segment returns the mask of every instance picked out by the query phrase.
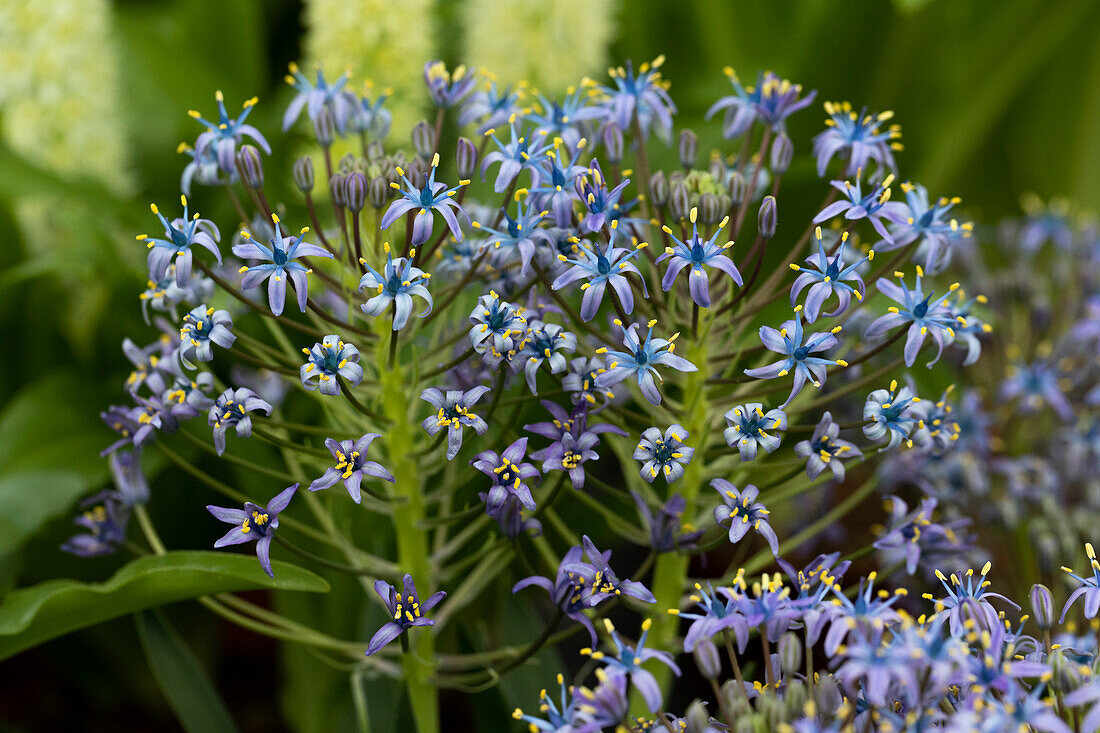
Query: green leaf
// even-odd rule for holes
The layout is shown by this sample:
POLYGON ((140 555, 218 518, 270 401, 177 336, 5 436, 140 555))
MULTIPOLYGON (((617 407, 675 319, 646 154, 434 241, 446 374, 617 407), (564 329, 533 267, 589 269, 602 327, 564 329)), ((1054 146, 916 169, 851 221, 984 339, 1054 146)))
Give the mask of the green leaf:
POLYGON ((157 556, 146 556, 130 562, 103 583, 90 584, 69 580, 53 580, 9 593, 0 604, 0 661, 21 651, 72 631, 140 610, 204 595, 264 588, 327 593, 329 585, 323 578, 303 568, 283 562, 273 562, 275 577, 270 579, 261 569, 255 557, 216 552, 186 551, 157 556))
POLYGON ((77 473, 69 470, 56 469, 50 470, 23 471, 0 477, 0 557, 17 549, 28 538, 35 533, 50 519, 57 514, 68 510, 72 503, 88 490, 88 483, 77 473))
POLYGON ((190 733, 232 733, 238 729, 202 665, 161 612, 155 610, 135 613, 135 622, 140 640, 154 678, 184 729, 190 733))

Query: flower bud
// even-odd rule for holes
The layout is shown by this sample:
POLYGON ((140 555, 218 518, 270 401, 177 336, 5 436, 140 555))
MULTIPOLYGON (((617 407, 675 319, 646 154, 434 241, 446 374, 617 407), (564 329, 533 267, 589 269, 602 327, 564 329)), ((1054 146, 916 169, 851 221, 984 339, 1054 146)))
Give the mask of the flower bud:
POLYGON ((313 122, 315 135, 319 144, 326 149, 331 146, 336 138, 335 125, 331 110, 328 106, 322 106, 315 118, 313 122))
POLYGON ((736 717, 741 717, 751 715, 751 707, 746 701, 744 688, 739 686, 739 683, 734 679, 730 679, 723 684, 720 689, 724 709, 727 710, 736 717))
POLYGON ((799 670, 802 660, 802 645, 797 635, 791 632, 786 632, 780 638, 778 642, 778 649, 780 668, 785 675, 792 675, 799 670))
POLYGON ((649 190, 650 200, 653 205, 658 208, 665 206, 668 202, 669 194, 669 186, 668 181, 663 171, 658 171, 651 176, 649 184, 649 190))
POLYGON ((685 722, 684 733, 708 733, 714 729, 710 725, 710 717, 705 704, 701 700, 695 699, 688 708, 684 718, 685 722))
POLYGON ((1034 584, 1031 588, 1029 596, 1033 617, 1039 629, 1045 632, 1050 630, 1054 625, 1054 604, 1051 591, 1043 584, 1034 584))
POLYGON ((344 188, 345 188, 346 207, 353 212, 359 212, 364 206, 366 202, 367 188, 367 180, 364 174, 357 172, 352 172, 346 176, 344 188))
POLYGON ((678 181, 670 185, 669 209, 673 219, 678 221, 687 218, 690 207, 690 199, 688 190, 686 184, 682 181, 678 181))
POLYGON ((816 680, 813 689, 813 695, 816 706, 822 714, 827 715, 834 713, 840 706, 843 700, 839 687, 834 677, 830 674, 822 674, 816 680))
POLYGON ((254 189, 262 189, 264 181, 264 174, 263 165, 259 150, 254 145, 243 145, 238 154, 238 165, 242 179, 250 187, 254 189))
POLYGON ((456 163, 457 171, 459 178, 464 179, 471 178, 476 170, 478 159, 478 153, 477 148, 471 140, 465 137, 460 137, 457 142, 456 163))
POLYGON ((427 176, 427 164, 422 158, 413 158, 404 169, 405 174, 412 186, 418 189, 422 189, 425 184, 427 176))
POLYGON ((413 127, 411 135, 413 146, 419 156, 425 159, 430 159, 433 155, 436 149, 436 137, 434 129, 429 125, 427 121, 422 120, 413 127))
POLYGON ((747 183, 743 175, 739 171, 735 171, 730 174, 728 185, 729 193, 734 203, 739 204, 744 200, 747 193, 747 183))
POLYGON ((337 169, 340 173, 347 175, 358 168, 356 158, 352 153, 347 153, 338 160, 337 169))
POLYGON ((759 210, 758 217, 758 234, 765 239, 769 239, 773 237, 775 233, 777 225, 777 214, 776 201, 775 197, 769 195, 764 197, 759 210))
POLYGON ((388 183, 384 177, 380 176, 371 180, 368 186, 368 198, 371 206, 376 210, 382 209, 386 204, 389 194, 390 189, 388 183))
POLYGON ((779 132, 771 145, 770 158, 770 162, 773 173, 780 175, 786 172, 789 168, 793 155, 793 144, 789 136, 784 132, 779 132))
POLYGON ((697 642, 692 653, 697 667, 704 678, 709 679, 717 679, 721 673, 721 661, 715 644, 709 639, 702 639, 697 642))
POLYGON ((330 194, 334 205, 341 208, 346 206, 346 202, 345 181, 344 176, 338 173, 334 173, 329 181, 330 194))
POLYGON ((712 225, 716 223, 722 218, 723 212, 719 198, 714 194, 708 192, 700 195, 698 205, 700 218, 705 225, 712 225))
POLYGON ((680 134, 679 139, 678 152, 680 165, 685 169, 691 169, 696 164, 698 149, 698 137, 691 129, 683 129, 680 134))
POLYGON ((607 160, 614 164, 620 163, 623 157, 623 151, 624 143, 622 130, 616 123, 610 122, 605 127, 603 133, 603 142, 607 160))
POLYGON ((385 156, 385 150, 384 145, 381 140, 371 140, 368 144, 365 154, 367 161, 371 163, 375 163, 382 160, 385 156))
POLYGON ((315 185, 313 164, 312 159, 307 156, 303 156, 295 161, 292 168, 292 175, 295 184, 303 194, 307 194, 311 192, 315 185))
POLYGON ((799 679, 793 679, 784 684, 784 693, 782 699, 786 709, 786 718, 790 720, 799 718, 805 715, 805 707, 809 697, 808 691, 804 682, 799 679))

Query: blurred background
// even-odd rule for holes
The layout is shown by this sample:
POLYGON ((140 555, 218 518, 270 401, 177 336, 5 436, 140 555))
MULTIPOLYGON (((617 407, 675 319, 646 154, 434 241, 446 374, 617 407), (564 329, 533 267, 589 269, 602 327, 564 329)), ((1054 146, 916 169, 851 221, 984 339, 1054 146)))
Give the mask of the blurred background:
MULTIPOLYGON (((845 100, 876 111, 892 109, 903 128, 902 178, 922 182, 935 194, 962 196, 966 217, 985 224, 1018 213, 1022 192, 1067 199, 1077 212, 1100 211, 1100 3, 1095 0, 864 0, 748 1, 484 0, 115 0, 0 0, 0 337, 13 359, 0 362, 0 584, 5 588, 60 576, 102 580, 117 561, 75 559, 56 550, 68 533, 73 503, 106 481, 106 465, 97 452, 113 439, 96 417, 106 405, 122 400, 127 363, 118 347, 125 336, 149 340, 136 295, 145 287, 144 251, 133 236, 153 227, 147 204, 175 200, 186 159, 175 147, 199 132, 187 109, 212 110, 214 89, 222 89, 231 105, 256 94, 261 99, 251 119, 275 145, 268 176, 288 171, 296 147, 277 131, 291 92, 283 81, 288 62, 323 66, 332 78, 350 67, 354 83, 393 87, 394 146, 425 110, 421 68, 431 58, 491 69, 505 82, 527 79, 537 88, 555 92, 587 75, 602 79, 608 64, 667 55, 664 71, 680 111, 676 124, 698 129, 704 152, 721 141, 717 125, 701 120, 706 108, 729 89, 721 67, 730 65, 747 81, 766 68, 818 92, 818 100, 845 100)), ((0 665, 0 719, 13 729, 147 730, 178 727, 149 677, 128 619, 62 639, 0 665)), ((309 729, 309 713, 280 697, 274 647, 222 627, 189 606, 170 610, 187 624, 243 730, 309 729)), ((210 539, 191 518, 158 517, 174 547, 204 547, 210 539)), ((824 116, 817 104, 793 119, 791 133, 797 152, 806 155, 824 116)), ((154 477, 155 491, 200 507, 207 497, 178 475, 154 477)), ((807 166, 790 192, 821 186, 807 166)), ((211 196, 198 202, 204 216, 225 217, 211 196)))

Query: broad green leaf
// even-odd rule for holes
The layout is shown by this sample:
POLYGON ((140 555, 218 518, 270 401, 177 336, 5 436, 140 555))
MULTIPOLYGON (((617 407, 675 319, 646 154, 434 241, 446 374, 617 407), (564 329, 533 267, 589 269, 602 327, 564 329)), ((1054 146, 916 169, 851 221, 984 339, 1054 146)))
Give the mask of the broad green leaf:
POLYGON ((161 612, 154 610, 135 613, 135 622, 141 643, 154 678, 184 729, 190 733, 233 733, 237 728, 230 714, 202 665, 161 612))
POLYGON ((28 538, 35 533, 53 516, 68 509, 88 488, 87 481, 76 472, 62 469, 23 471, 0 476, 0 557, 15 550, 28 538))
POLYGON ((283 562, 273 562, 275 577, 270 579, 261 569, 255 557, 239 554, 196 551, 184 551, 158 556, 146 556, 130 562, 105 582, 92 584, 68 580, 53 580, 11 592, 0 603, 0 661, 26 649, 67 633, 136 611, 204 595, 264 588, 327 593, 329 585, 323 578, 303 568, 283 562))

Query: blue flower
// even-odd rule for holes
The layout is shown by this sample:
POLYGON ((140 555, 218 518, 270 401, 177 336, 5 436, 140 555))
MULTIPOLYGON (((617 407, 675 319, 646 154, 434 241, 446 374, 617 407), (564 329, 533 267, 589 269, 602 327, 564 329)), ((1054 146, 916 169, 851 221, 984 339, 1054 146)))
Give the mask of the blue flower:
POLYGON ((749 130, 756 119, 755 101, 759 94, 755 89, 750 93, 741 83, 734 70, 728 66, 723 70, 733 87, 734 94, 718 99, 706 112, 705 119, 709 120, 715 113, 721 110, 726 110, 723 126, 723 136, 727 139, 736 139, 749 130))
POLYGON ((373 88, 369 80, 365 85, 364 92, 358 100, 358 104, 352 116, 352 124, 357 132, 368 134, 378 140, 385 138, 389 133, 392 123, 392 114, 384 105, 393 91, 389 89, 384 90, 372 99, 373 88))
POLYGON ((728 538, 731 543, 737 543, 747 534, 750 528, 757 532, 767 543, 773 554, 778 556, 778 539, 769 522, 769 512, 763 504, 756 501, 760 491, 752 484, 740 489, 725 479, 714 479, 709 483, 718 493, 723 503, 715 507, 714 516, 716 523, 721 527, 729 526, 728 538))
POLYGON ((632 249, 615 246, 617 227, 613 222, 610 239, 602 250, 598 242, 591 245, 579 241, 574 259, 559 253, 558 259, 572 266, 554 280, 551 286, 555 291, 582 278, 589 278, 581 287, 583 293, 580 313, 582 320, 589 321, 596 315, 604 297, 607 285, 612 287, 624 311, 628 314, 633 313, 634 301, 632 288, 625 274, 632 273, 636 275, 647 298, 648 292, 640 272, 631 261, 646 247, 646 243, 635 244, 632 249))
MULTIPOLYGON (((542 717, 525 714, 522 709, 517 707, 512 714, 513 719, 527 723, 529 730, 535 733, 542 731, 553 733, 594 730, 589 721, 590 713, 581 708, 587 708, 573 685, 566 686, 563 674, 558 673, 557 682, 560 688, 560 696, 557 703, 543 688, 539 694, 539 712, 542 717)), ((592 643, 596 644, 596 637, 593 629, 592 634, 592 643)), ((519 583, 513 591, 519 588, 519 583)))
POLYGON ((579 176, 575 179, 575 187, 578 198, 587 213, 581 222, 582 230, 589 232, 597 232, 610 222, 612 216, 616 213, 618 204, 624 190, 631 180, 624 179, 612 189, 608 189, 607 184, 597 160, 593 159, 587 173, 579 176))
POLYGON ((773 434, 769 431, 784 431, 787 427, 787 415, 782 409, 774 408, 765 413, 762 408, 762 404, 753 402, 735 407, 726 412, 724 416, 728 426, 723 433, 726 442, 731 448, 736 447, 743 462, 752 462, 757 456, 758 450, 762 449, 769 454, 776 450, 781 444, 781 437, 773 434))
POLYGON ((278 215, 271 214, 276 228, 275 235, 269 240, 270 248, 252 239, 250 233, 242 231, 241 236, 247 241, 233 246, 233 253, 243 259, 268 261, 263 264, 244 266, 239 271, 245 274, 241 282, 241 290, 248 290, 256 287, 269 278, 268 295, 270 309, 276 316, 281 315, 285 304, 286 280, 290 280, 294 288, 300 310, 305 313, 308 294, 307 274, 313 271, 295 260, 300 257, 319 257, 332 258, 332 254, 322 247, 302 241, 309 228, 303 228, 299 234, 294 236, 284 236, 279 229, 278 215))
POLYGON ((359 363, 360 353, 354 345, 345 344, 338 335, 326 335, 320 343, 316 343, 312 348, 302 350, 308 361, 300 367, 300 378, 304 387, 308 390, 319 389, 321 394, 331 396, 339 395, 341 390, 337 377, 343 378, 353 386, 358 386, 363 378, 363 370, 359 363))
POLYGON ((1058 623, 1063 623, 1069 610, 1076 601, 1082 598, 1084 599, 1084 615, 1086 619, 1094 619, 1100 612, 1100 562, 1091 543, 1085 543, 1085 549, 1093 575, 1087 578, 1077 575, 1071 568, 1063 566, 1062 570, 1075 580, 1079 585, 1068 597, 1058 623))
POLYGON ((434 436, 445 427, 448 431, 446 460, 452 460, 457 456, 462 444, 463 427, 473 428, 478 435, 484 435, 488 429, 487 423, 471 410, 484 394, 490 391, 489 387, 479 386, 468 391, 454 390, 444 391, 434 387, 425 389, 419 397, 437 409, 437 413, 426 418, 421 425, 428 434, 434 436))
POLYGON ((273 577, 270 556, 270 546, 279 524, 279 514, 287 508, 299 485, 295 483, 272 498, 265 508, 247 501, 241 509, 226 508, 208 505, 207 510, 218 520, 235 526, 213 544, 216 548, 256 541, 256 553, 262 567, 269 576, 273 577))
POLYGON ((440 213, 454 238, 461 242, 464 233, 455 212, 469 225, 469 216, 454 198, 460 188, 471 183, 466 179, 460 180, 456 187, 448 188, 443 182, 436 182, 435 177, 439 162, 438 152, 433 158, 431 169, 422 188, 415 187, 406 176, 403 168, 397 167, 396 171, 405 185, 404 190, 397 182, 391 182, 389 186, 399 192, 400 198, 390 205, 380 223, 380 230, 387 230, 402 216, 415 209, 411 239, 411 246, 418 247, 429 239, 434 229, 434 213, 440 213))
POLYGON ((380 478, 393 484, 395 477, 380 464, 365 458, 372 442, 380 435, 376 433, 367 433, 355 441, 349 440, 337 441, 331 438, 325 439, 325 445, 336 462, 335 466, 328 468, 322 476, 312 481, 308 488, 311 492, 330 488, 342 480, 353 502, 361 503, 361 485, 364 477, 380 478))
POLYGON ((943 295, 933 301, 934 293, 924 294, 922 285, 923 269, 917 265, 915 285, 912 290, 905 286, 904 273, 899 271, 893 274, 900 281, 896 284, 884 278, 877 279, 876 286, 885 295, 902 307, 891 306, 888 313, 878 318, 866 327, 864 335, 869 338, 875 338, 898 326, 909 324, 904 353, 905 362, 908 367, 913 365, 927 335, 931 335, 938 348, 936 356, 927 366, 930 367, 937 362, 945 345, 951 343, 955 337, 954 327, 958 322, 958 318, 945 304, 947 300, 959 287, 958 283, 953 283, 943 295))
POLYGON ((571 395, 573 402, 579 402, 583 401, 589 404, 596 404, 598 394, 605 402, 613 396, 612 392, 600 389, 597 385, 598 377, 607 371, 603 361, 596 357, 589 358, 579 357, 570 361, 569 370, 562 380, 562 388, 571 395))
POLYGON ((934 602, 937 615, 947 614, 952 634, 958 634, 966 627, 967 611, 975 603, 985 617, 986 627, 990 629, 1003 629, 999 614, 989 601, 994 598, 1003 601, 1017 611, 1019 606, 1003 595, 987 590, 990 583, 985 580, 992 565, 987 561, 976 578, 973 568, 961 573, 952 573, 948 578, 939 570, 934 571, 948 595, 941 599, 934 599, 931 593, 926 593, 921 596, 934 602))
POLYGON ((867 193, 863 194, 861 169, 857 173, 854 185, 851 181, 834 180, 830 184, 843 194, 844 198, 827 206, 813 218, 813 224, 821 223, 842 214, 846 220, 853 221, 867 219, 879 235, 888 242, 892 242, 893 238, 882 221, 897 223, 905 221, 907 206, 890 200, 891 191, 890 186, 894 178, 893 174, 887 175, 883 182, 873 184, 867 193))
POLYGON ((537 184, 532 185, 530 192, 536 199, 540 207, 552 212, 555 226, 567 230, 573 226, 574 206, 577 200, 577 180, 589 169, 577 163, 581 152, 586 148, 586 141, 582 138, 575 143, 576 150, 568 161, 562 158, 562 139, 556 137, 553 141, 553 150, 548 150, 541 162, 542 169, 539 174, 537 184))
POLYGON ((609 351, 605 348, 597 349, 597 353, 607 355, 607 371, 598 377, 596 385, 602 389, 608 389, 630 378, 635 378, 643 394, 651 404, 658 405, 662 399, 653 376, 661 379, 656 366, 666 366, 682 372, 697 372, 697 367, 685 359, 674 354, 674 341, 678 334, 673 335, 670 339, 652 339, 652 330, 656 320, 647 323, 648 331, 644 342, 639 340, 637 333, 638 324, 632 324, 623 330, 622 340, 627 352, 609 351))
POLYGON ((1063 250, 1071 250, 1074 240, 1074 226, 1070 219, 1068 203, 1063 199, 1052 199, 1045 205, 1034 194, 1023 197, 1022 203, 1027 215, 1019 234, 1019 247, 1026 252, 1033 253, 1047 242, 1051 242, 1063 250))
POLYGON ((875 591, 876 572, 871 572, 867 577, 859 581, 858 589, 849 597, 835 578, 824 579, 832 592, 832 603, 826 605, 829 628, 824 641, 824 649, 829 656, 834 655, 853 630, 859 628, 880 630, 901 620, 900 613, 892 607, 906 594, 903 588, 892 594, 883 590, 875 591))
POLYGON ((747 132, 754 122, 758 120, 772 128, 773 132, 786 131, 786 119, 795 112, 808 106, 816 96, 816 91, 812 91, 806 96, 800 98, 802 87, 779 77, 770 71, 759 73, 756 86, 744 88, 732 68, 727 67, 723 70, 733 86, 734 94, 720 99, 706 112, 706 120, 719 110, 727 110, 722 133, 728 139, 734 139, 747 132))
POLYGON ((204 304, 198 306, 184 316, 180 330, 180 347, 179 354, 181 362, 190 368, 195 368, 190 359, 206 362, 213 359, 212 344, 226 349, 233 347, 236 337, 231 331, 233 323, 228 311, 209 308, 204 304))
POLYGON ((215 95, 219 115, 217 123, 204 119, 198 111, 190 110, 187 114, 209 129, 199 135, 194 146, 194 157, 196 162, 210 158, 215 159, 222 173, 232 176, 236 176, 236 150, 246 136, 250 138, 267 154, 271 155, 271 148, 262 134, 254 126, 244 123, 258 99, 254 97, 244 102, 242 112, 235 120, 229 117, 226 110, 222 93, 218 90, 215 95))
POLYGON ((587 562, 575 562, 565 565, 565 569, 574 584, 584 589, 584 597, 587 607, 591 608, 595 607, 605 600, 619 596, 627 596, 646 603, 656 603, 655 597, 642 583, 630 580, 621 580, 609 565, 611 551, 600 552, 586 535, 582 535, 582 542, 587 562))
POLYGON ((670 485, 681 477, 694 455, 695 449, 683 444, 690 435, 680 424, 673 424, 665 430, 663 435, 659 428, 651 427, 642 432, 641 438, 633 453, 633 458, 642 462, 640 473, 641 477, 651 484, 660 473, 670 485))
POLYGON ((249 388, 227 388, 218 398, 210 410, 208 417, 208 424, 213 427, 214 444, 218 455, 224 453, 226 432, 232 425, 239 437, 250 438, 252 430, 252 420, 248 413, 259 410, 269 416, 273 408, 271 404, 260 398, 249 388))
POLYGON ((652 625, 652 619, 646 618, 641 625, 642 632, 636 645, 632 647, 623 643, 611 621, 605 618, 604 624, 615 645, 614 657, 589 649, 582 649, 581 653, 604 664, 615 673, 629 675, 631 682, 644 699, 651 712, 657 712, 663 708, 663 697, 658 683, 653 674, 641 665, 647 661, 656 660, 667 666, 676 676, 680 676, 680 670, 669 652, 646 649, 645 645, 649 631, 652 625))
POLYGON ((481 247, 494 249, 494 265, 500 270, 518 257, 521 264, 520 276, 528 276, 531 260, 535 255, 535 239, 541 236, 539 225, 546 217, 549 212, 540 210, 535 205, 535 200, 529 195, 522 205, 517 195, 516 200, 517 215, 514 219, 505 209, 501 210, 506 224, 503 229, 496 229, 474 222, 473 227, 489 234, 481 247))
POLYGON ((1018 410, 1024 414, 1036 412, 1045 404, 1053 408, 1062 420, 1069 421, 1073 419, 1075 414, 1063 391, 1061 374, 1058 365, 1046 359, 1039 358, 1031 363, 1017 362, 1008 366, 1008 377, 1001 383, 998 393, 1001 400, 1008 402, 1018 400, 1018 410))
POLYGON ((164 238, 156 238, 143 234, 137 236, 137 240, 145 242, 149 249, 148 260, 149 278, 155 282, 165 281, 170 267, 174 265, 175 283, 179 288, 189 288, 192 276, 192 245, 199 245, 212 252, 220 264, 221 258, 217 242, 220 238, 219 230, 211 220, 199 218, 197 213, 188 218, 188 206, 186 196, 180 196, 184 211, 182 216, 169 222, 159 211, 155 204, 150 204, 150 209, 158 218, 164 229, 164 238))
POLYGON ((487 295, 481 295, 468 320, 473 324, 469 332, 470 341, 476 353, 481 354, 488 364, 495 368, 501 360, 512 355, 522 347, 528 328, 527 321, 522 313, 522 309, 504 300, 493 290, 487 295))
POLYGON ((824 176, 829 163, 833 157, 839 154, 847 159, 844 176, 851 176, 861 169, 866 169, 869 161, 875 161, 879 167, 896 173, 896 165, 892 151, 902 150, 902 144, 895 141, 901 138, 901 125, 894 124, 882 131, 881 124, 893 118, 893 112, 888 111, 877 114, 867 114, 865 107, 857 114, 849 102, 825 102, 824 106, 828 117, 825 122, 827 129, 815 137, 813 143, 813 153, 817 159, 817 171, 819 176, 824 176))
POLYGON ((608 97, 604 103, 608 120, 615 123, 622 131, 632 130, 633 121, 637 118, 642 140, 648 138, 650 129, 655 125, 658 136, 667 141, 671 138, 672 116, 678 110, 667 92, 668 82, 662 78, 659 68, 665 61, 664 56, 659 56, 651 62, 641 64, 635 74, 632 63, 627 61, 625 67, 612 68, 607 71, 615 87, 601 86, 601 91, 608 97))
POLYGON ((819 390, 827 378, 826 367, 830 365, 848 366, 843 360, 829 360, 812 354, 829 350, 838 343, 832 331, 805 336, 800 314, 796 314, 796 318, 784 322, 778 330, 768 326, 762 326, 759 330, 759 335, 764 346, 769 350, 787 357, 768 366, 744 370, 745 374, 753 378, 768 379, 785 376, 794 369, 794 379, 791 393, 781 407, 790 403, 808 380, 819 390))
POLYGON ((452 73, 448 71, 443 61, 436 60, 425 63, 423 74, 425 83, 432 102, 438 107, 446 109, 456 105, 471 92, 476 85, 476 78, 472 75, 468 74, 465 66, 461 65, 456 67, 452 73))
POLYGON ((295 88, 297 94, 288 106, 283 117, 282 128, 284 132, 289 129, 298 118, 302 110, 306 108, 309 119, 315 124, 322 107, 328 107, 331 111, 336 128, 341 135, 346 133, 349 122, 357 112, 358 104, 355 94, 345 88, 349 75, 346 71, 330 84, 326 82, 322 70, 318 67, 316 71, 316 83, 311 83, 308 78, 301 73, 296 64, 292 63, 288 66, 290 74, 285 77, 286 82, 295 88))
POLYGON ((970 237, 973 230, 973 223, 961 223, 948 215, 952 208, 962 201, 958 198, 941 198, 930 205, 927 190, 919 184, 902 183, 901 187, 906 196, 906 213, 890 227, 893 242, 884 242, 879 245, 880 251, 888 251, 902 247, 919 240, 916 256, 923 257, 924 267, 931 275, 944 269, 951 260, 953 242, 970 237))
POLYGON ((569 150, 579 152, 586 122, 600 120, 608 114, 604 107, 591 104, 596 85, 592 80, 584 79, 579 86, 571 86, 566 89, 566 95, 560 103, 550 100, 536 92, 538 103, 524 115, 524 119, 534 125, 534 134, 544 135, 548 139, 561 138, 569 150))
POLYGON ((546 140, 546 136, 535 133, 535 140, 529 134, 518 134, 515 123, 517 115, 513 114, 508 120, 511 136, 508 143, 501 142, 493 129, 486 130, 485 135, 490 137, 499 149, 487 154, 482 160, 481 173, 483 181, 490 164, 499 163, 500 167, 494 183, 494 190, 498 193, 504 192, 524 169, 528 170, 532 178, 532 186, 539 186, 542 161, 552 146, 546 140))
POLYGON ((809 286, 804 310, 808 324, 815 322, 821 313, 822 306, 835 294, 838 302, 836 308, 831 312, 823 315, 827 318, 836 317, 846 311, 853 296, 861 302, 866 291, 862 277, 858 271, 861 266, 874 258, 875 250, 870 250, 865 257, 849 265, 844 264, 844 245, 848 239, 848 232, 843 232, 835 255, 830 256, 826 252, 820 227, 815 228, 815 237, 818 247, 818 253, 805 259, 808 266, 790 265, 791 269, 800 273, 792 285, 790 303, 794 306, 802 290, 809 286))
MULTIPOLYGON (((493 128, 508 121, 514 114, 521 113, 519 102, 523 95, 522 91, 510 85, 499 89, 495 77, 490 77, 484 88, 473 93, 466 99, 458 119, 459 126, 477 122, 479 124, 478 133, 484 133, 488 128, 493 128)), ((489 73, 483 70, 483 74, 489 73)))
POLYGON ((655 262, 670 261, 662 280, 662 289, 668 293, 680 273, 686 267, 690 267, 688 282, 690 295, 694 303, 703 308, 710 307, 711 303, 707 267, 713 267, 725 273, 739 286, 743 284, 741 275, 733 262, 724 252, 735 244, 731 241, 719 246, 716 241, 729 220, 728 216, 722 219, 717 228, 708 240, 704 240, 697 230, 697 207, 692 207, 689 216, 692 226, 692 236, 685 242, 678 239, 667 225, 661 228, 676 244, 675 248, 666 246, 664 253, 655 262))
POLYGON ((528 324, 528 331, 522 343, 522 348, 512 362, 513 368, 516 372, 523 368, 528 386, 533 394, 537 394, 537 371, 544 362, 548 363, 551 373, 557 374, 565 370, 567 365, 566 353, 572 353, 576 350, 577 338, 575 334, 563 330, 561 326, 544 322, 540 320, 530 320, 528 324))
POLYGON ((182 141, 177 148, 177 153, 187 154, 192 160, 186 165, 181 175, 180 188, 183 195, 190 196, 192 183, 197 181, 200 185, 209 186, 224 185, 228 183, 234 183, 240 178, 235 167, 230 171, 223 171, 219 165, 217 152, 209 146, 200 151, 182 141))
POLYGON ((826 467, 831 468, 835 479, 842 482, 846 474, 842 460, 863 456, 859 448, 850 442, 839 438, 839 425, 834 422, 830 412, 826 411, 816 427, 810 439, 797 443, 794 448, 796 455, 807 460, 806 475, 813 480, 824 471, 826 467))
POLYGON ((686 500, 678 493, 673 493, 665 503, 654 514, 641 495, 632 491, 631 494, 634 499, 644 527, 648 530, 651 548, 656 552, 663 553, 693 549, 704 534, 704 530, 694 530, 689 523, 684 521, 684 513, 686 509, 686 500))
POLYGON ((430 275, 413 266, 411 258, 400 257, 394 260, 388 243, 383 244, 388 259, 381 273, 366 265, 367 271, 360 280, 358 288, 361 291, 368 288, 377 290, 377 294, 360 307, 367 314, 376 317, 381 315, 392 303, 394 307, 392 330, 398 331, 405 327, 412 312, 414 296, 422 298, 427 304, 426 308, 417 316, 423 318, 431 312, 433 305, 433 300, 426 286, 430 275))
POLYGON ((889 442, 881 450, 895 449, 905 439, 911 447, 912 443, 910 437, 915 429, 922 424, 918 411, 912 408, 921 401, 908 385, 899 388, 896 380, 892 380, 889 390, 879 389, 872 392, 868 397, 863 410, 864 425, 863 432, 871 440, 878 441, 889 436, 889 442))
POLYGON ((943 559, 947 555, 958 555, 972 548, 959 540, 956 531, 970 521, 965 519, 945 525, 932 520, 937 504, 937 499, 933 497, 924 497, 918 506, 911 511, 905 501, 895 496, 889 496, 890 514, 887 526, 882 536, 874 542, 874 547, 885 552, 888 559, 898 558, 904 560, 907 574, 915 573, 923 555, 926 562, 931 554, 943 559))
POLYGON ((422 615, 435 607, 447 594, 443 591, 436 592, 421 603, 412 576, 406 572, 402 580, 402 592, 398 594, 395 587, 382 580, 375 580, 375 590, 385 604, 391 620, 382 626, 371 638, 366 655, 373 655, 410 628, 430 626, 434 625, 434 621, 422 615))

